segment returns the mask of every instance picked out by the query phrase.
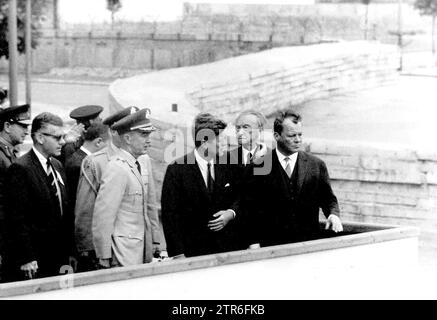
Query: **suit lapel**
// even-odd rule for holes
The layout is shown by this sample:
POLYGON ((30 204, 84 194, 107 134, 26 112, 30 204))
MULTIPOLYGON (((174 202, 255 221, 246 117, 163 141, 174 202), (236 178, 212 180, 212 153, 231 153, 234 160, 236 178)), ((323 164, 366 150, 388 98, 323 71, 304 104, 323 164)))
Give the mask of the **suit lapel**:
POLYGON ((200 190, 203 195, 209 200, 211 199, 210 195, 209 195, 207 187, 204 181, 204 179, 198 164, 195 158, 194 153, 195 152, 191 152, 187 157, 187 167, 189 171, 189 177, 193 177, 192 178, 195 184, 197 184, 197 190, 200 190))
MULTIPOLYGON (((45 186, 44 190, 46 194, 46 196, 50 199, 52 198, 51 195, 48 179, 47 174, 44 170, 38 158, 32 149, 29 153, 29 158, 32 165, 35 169, 34 174, 35 172, 35 177, 40 181, 39 186, 45 186)), ((40 190, 42 190, 41 187, 40 190)))
POLYGON ((298 176, 297 187, 297 194, 299 195, 301 191, 307 175, 309 170, 308 165, 308 159, 305 153, 303 152, 299 152, 298 155, 297 162, 296 162, 298 173, 297 171, 298 176))

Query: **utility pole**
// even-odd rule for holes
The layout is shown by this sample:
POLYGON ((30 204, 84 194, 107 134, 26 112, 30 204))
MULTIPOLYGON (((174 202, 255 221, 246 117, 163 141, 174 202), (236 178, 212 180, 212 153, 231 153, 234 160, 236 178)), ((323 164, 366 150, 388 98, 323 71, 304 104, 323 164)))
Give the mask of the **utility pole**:
POLYGON ((398 0, 398 45, 400 52, 400 62, 399 71, 402 71, 403 67, 403 39, 402 29, 403 25, 402 18, 402 0, 398 0))
POLYGON ((8 31, 9 54, 9 94, 10 106, 16 106, 18 103, 17 80, 17 17, 17 4, 16 0, 9 0, 9 6, 8 25, 9 33, 8 31))
POLYGON ((26 0, 26 11, 25 34, 25 39, 26 61, 25 67, 26 81, 26 104, 30 104, 28 105, 31 106, 31 83, 32 57, 31 34, 31 24, 32 10, 31 8, 32 4, 32 0, 26 0))

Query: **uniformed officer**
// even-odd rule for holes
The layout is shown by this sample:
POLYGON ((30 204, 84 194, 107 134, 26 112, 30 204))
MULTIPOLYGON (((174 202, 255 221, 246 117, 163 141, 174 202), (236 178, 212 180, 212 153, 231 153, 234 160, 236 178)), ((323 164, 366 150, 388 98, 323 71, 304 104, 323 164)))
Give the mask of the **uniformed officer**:
POLYGON ((157 233, 152 231, 159 229, 154 223, 158 220, 154 189, 154 185, 150 184, 152 175, 150 161, 138 161, 140 157, 145 155, 151 143, 150 135, 155 129, 148 117, 150 110, 143 109, 118 121, 111 127, 119 133, 121 152, 110 160, 106 169, 103 174, 102 181, 96 199, 92 224, 92 235, 97 257, 101 266, 106 268, 112 266, 128 266, 151 262, 153 258, 153 243, 157 233))
POLYGON ((31 123, 29 109, 29 105, 25 104, 0 110, 0 269, 1 267, 1 258, 4 248, 4 216, 4 201, 3 197, 4 179, 7 168, 17 159, 18 153, 18 146, 23 143, 25 138, 28 133, 28 127, 31 123))
POLYGON ((61 156, 57 158, 62 162, 63 166, 70 156, 80 148, 83 144, 84 140, 83 133, 91 124, 103 122, 100 116, 103 110, 103 107, 96 105, 86 105, 77 108, 70 112, 70 118, 76 120, 76 125, 66 134, 65 139, 66 143, 62 149, 61 156))
MULTIPOLYGON (((119 138, 116 131, 110 130, 110 138, 106 147, 101 150, 86 157, 82 162, 76 196, 75 211, 75 235, 77 250, 79 254, 78 269, 79 272, 94 270, 98 265, 96 259, 94 247, 92 239, 92 222, 94 205, 101 182, 103 172, 107 166, 111 158, 120 152, 120 145, 119 138)), ((136 107, 129 107, 111 115, 103 120, 103 124, 110 128, 114 123, 131 114, 136 112, 140 109, 136 107)))

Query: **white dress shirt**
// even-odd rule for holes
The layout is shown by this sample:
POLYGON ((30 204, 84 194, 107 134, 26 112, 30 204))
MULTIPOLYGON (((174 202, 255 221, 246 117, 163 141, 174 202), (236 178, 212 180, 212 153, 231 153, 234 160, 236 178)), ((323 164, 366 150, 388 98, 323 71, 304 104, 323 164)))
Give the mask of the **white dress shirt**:
POLYGON ((207 186, 208 176, 208 163, 212 164, 211 165, 211 175, 214 180, 215 180, 214 165, 214 161, 212 158, 209 162, 202 158, 198 152, 196 148, 194 151, 196 162, 202 174, 205 184, 205 186, 207 186))
POLYGON ((43 169, 47 175, 49 175, 49 171, 47 170, 54 170, 54 175, 56 175, 57 179, 55 179, 54 178, 58 196, 59 203, 60 201, 61 214, 63 214, 62 201, 62 196, 60 187, 58 183, 59 182, 63 184, 65 187, 65 185, 59 172, 55 170, 53 164, 49 169, 47 166, 47 158, 43 155, 34 147, 32 147, 32 148, 38 159, 43 169))
POLYGON ((91 152, 83 146, 81 146, 80 149, 81 150, 88 156, 92 154, 92 152, 91 152))
MULTIPOLYGON (((208 179, 208 169, 207 167, 208 163, 212 164, 211 165, 211 175, 213 180, 215 180, 214 165, 214 161, 212 158, 209 162, 203 159, 198 152, 196 148, 194 151, 194 155, 196 160, 196 162, 202 174, 205 184, 206 188, 208 185, 207 181, 208 179)), ((236 213, 234 210, 231 209, 227 209, 232 212, 235 219, 236 213)))
POLYGON ((278 149, 276 149, 276 153, 279 161, 285 172, 286 170, 287 163, 286 159, 287 157, 291 160, 288 161, 290 162, 291 174, 294 170, 295 166, 298 156, 298 152, 296 152, 289 156, 287 156, 281 153, 278 149))
POLYGON ((243 159, 242 158, 244 165, 247 165, 247 159, 249 152, 251 153, 251 157, 253 157, 254 156, 256 151, 258 147, 257 146, 251 150, 250 151, 246 149, 243 147, 242 146, 242 151, 243 155, 242 153, 243 159))

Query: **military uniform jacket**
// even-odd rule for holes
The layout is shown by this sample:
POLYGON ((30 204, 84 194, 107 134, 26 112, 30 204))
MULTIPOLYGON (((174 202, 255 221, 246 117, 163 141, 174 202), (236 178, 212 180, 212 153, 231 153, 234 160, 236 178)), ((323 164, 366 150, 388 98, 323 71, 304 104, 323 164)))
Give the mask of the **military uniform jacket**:
POLYGON ((7 168, 16 160, 16 156, 13 151, 11 146, 8 145, 0 139, 0 255, 2 254, 4 246, 4 236, 5 232, 4 227, 5 210, 4 205, 5 207, 4 200, 4 181, 6 173, 7 168))
POLYGON ((150 179, 151 174, 150 167, 142 166, 142 174, 140 174, 135 163, 135 159, 125 151, 111 159, 103 173, 102 180, 95 203, 92 224, 92 235, 97 257, 106 259, 111 257, 123 266, 135 265, 153 261, 153 240, 152 224, 151 220, 158 221, 156 203, 149 203, 149 196, 151 196, 150 179))
MULTIPOLYGON (((92 224, 93 212, 96 199, 102 181, 103 173, 108 165, 110 159, 120 154, 120 149, 110 143, 107 147, 91 155, 86 157, 83 161, 77 189, 75 211, 75 235, 77 248, 79 252, 94 250, 94 246, 92 236, 92 224)), ((153 239, 156 245, 161 251, 166 249, 166 244, 161 224, 158 217, 158 207, 156 203, 156 190, 152 173, 152 169, 149 156, 142 156, 137 159, 145 170, 149 170, 148 181, 148 210, 155 212, 148 214, 152 224, 153 239)))
POLYGON ((106 168, 111 158, 120 153, 120 149, 110 143, 107 147, 97 152, 86 157, 82 162, 77 188, 75 208, 75 235, 77 250, 80 252, 94 250, 93 240, 92 239, 92 221, 94 206, 98 191, 99 190, 104 169, 106 168))

